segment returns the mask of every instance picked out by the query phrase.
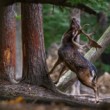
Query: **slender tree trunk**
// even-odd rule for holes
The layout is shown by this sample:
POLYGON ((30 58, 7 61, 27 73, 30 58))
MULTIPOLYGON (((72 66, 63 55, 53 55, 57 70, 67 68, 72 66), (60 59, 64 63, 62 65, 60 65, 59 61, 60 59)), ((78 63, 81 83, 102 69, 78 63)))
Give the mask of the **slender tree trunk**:
MULTIPOLYGON (((72 20, 72 18, 78 19, 77 20, 80 25, 80 9, 76 8, 72 8, 74 9, 71 9, 71 16, 70 14, 72 20)), ((80 41, 80 35, 78 35, 77 40, 78 44, 80 41)))
POLYGON ((14 5, 10 6, 8 6, 6 7, 0 8, 0 79, 7 79, 5 80, 10 79, 13 83, 15 78, 16 60, 16 32, 15 28, 16 30, 14 11, 14 5))
POLYGON ((21 5, 22 23, 22 31, 23 49, 23 80, 27 83, 39 85, 49 87, 49 88, 53 87, 53 85, 48 75, 47 71, 47 67, 45 59, 44 39, 43 36, 42 18, 42 8, 41 4, 23 4, 21 5))

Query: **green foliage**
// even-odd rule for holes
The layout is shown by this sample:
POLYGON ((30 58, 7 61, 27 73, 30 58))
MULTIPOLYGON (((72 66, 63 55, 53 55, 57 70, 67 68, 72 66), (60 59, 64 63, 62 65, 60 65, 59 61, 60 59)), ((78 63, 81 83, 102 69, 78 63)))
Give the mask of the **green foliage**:
MULTIPOLYGON (((45 42, 46 48, 48 48, 52 42, 57 42, 59 43, 61 38, 63 34, 68 28, 70 17, 70 10, 69 8, 59 7, 54 6, 54 7, 51 5, 44 5, 43 9, 44 23, 45 42)), ((105 14, 109 14, 108 8, 109 6, 108 0, 103 0, 105 1, 101 0, 70 0, 66 1, 69 2, 74 5, 74 4, 81 3, 82 3, 91 7, 95 10, 99 12, 99 11, 103 11, 107 13, 105 14)), ((97 18, 91 15, 86 14, 82 14, 81 21, 82 26, 84 24, 90 24, 89 28, 88 26, 86 30, 88 32, 94 31, 95 27, 96 29, 97 23, 97 18), (91 21, 92 19, 92 23, 91 21), (91 27, 93 28, 90 28, 91 27)), ((102 31, 98 32, 100 30, 96 30, 96 34, 95 38, 98 39, 99 37, 103 33, 102 31)))
MULTIPOLYGON (((101 11, 102 10, 106 12, 107 11, 108 11, 109 3, 107 2, 110 2, 109 0, 69 0, 66 2, 69 2, 74 5, 75 4, 82 3, 87 5, 88 6, 89 6, 94 9, 98 11, 101 11)), ((108 13, 109 12, 107 12, 107 13, 108 13)))
POLYGON ((21 20, 21 15, 16 15, 16 20, 21 20))
POLYGON ((59 43, 61 38, 63 34, 67 29, 69 24, 69 14, 68 10, 64 9, 63 11, 58 8, 60 7, 55 7, 55 6, 53 7, 49 5, 44 5, 43 16, 44 14, 44 33, 45 37, 43 38, 45 38, 45 42, 46 48, 48 48, 52 42, 57 42, 59 43))

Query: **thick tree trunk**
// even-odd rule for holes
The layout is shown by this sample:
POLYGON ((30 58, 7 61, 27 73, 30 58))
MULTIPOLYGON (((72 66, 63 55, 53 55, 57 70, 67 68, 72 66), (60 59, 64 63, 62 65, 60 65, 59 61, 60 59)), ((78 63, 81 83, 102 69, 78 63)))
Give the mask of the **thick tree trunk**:
POLYGON ((23 4, 21 5, 22 23, 22 31, 23 49, 23 80, 28 83, 33 84, 44 86, 51 88, 53 87, 53 85, 47 73, 47 68, 45 58, 44 40, 43 35, 42 18, 42 8, 41 4, 23 4))
POLYGON ((8 6, 6 7, 0 8, 0 78, 3 79, 9 79, 13 82, 15 82, 14 79, 15 79, 15 75, 16 61, 16 30, 14 11, 14 5, 10 6, 8 6))

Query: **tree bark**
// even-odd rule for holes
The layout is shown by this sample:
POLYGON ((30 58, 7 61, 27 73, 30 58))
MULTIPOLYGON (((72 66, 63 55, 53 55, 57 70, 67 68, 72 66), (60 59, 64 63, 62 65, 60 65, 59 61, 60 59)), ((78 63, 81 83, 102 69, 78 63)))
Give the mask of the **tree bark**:
POLYGON ((47 67, 45 57, 44 39, 43 33, 42 20, 42 8, 41 4, 23 4, 21 5, 22 23, 22 32, 23 50, 23 81, 25 81, 27 83, 43 86, 45 86, 52 89, 54 87, 52 82, 51 82, 50 78, 47 73, 47 67))
POLYGON ((6 7, 0 8, 0 78, 3 79, 9 80, 10 78, 10 81, 15 83, 15 77, 16 61, 16 29, 14 9, 14 5, 10 6, 8 6, 6 7))

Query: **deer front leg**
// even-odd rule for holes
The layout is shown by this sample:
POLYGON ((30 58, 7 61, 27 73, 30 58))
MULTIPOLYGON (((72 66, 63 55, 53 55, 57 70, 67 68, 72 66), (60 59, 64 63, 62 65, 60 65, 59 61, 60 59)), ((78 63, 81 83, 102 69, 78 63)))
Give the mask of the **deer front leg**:
POLYGON ((75 41, 74 42, 74 38, 72 38, 72 43, 77 47, 75 48, 84 49, 82 48, 83 46, 78 43, 75 41))
POLYGON ((61 76, 64 71, 65 71, 65 74, 68 70, 68 69, 64 63, 61 69, 60 73, 57 80, 53 83, 56 84, 58 83, 61 76))
POLYGON ((58 59, 49 73, 49 74, 53 74, 52 73, 56 67, 58 65, 62 62, 59 58, 58 59))
POLYGON ((84 55, 84 49, 88 47, 88 45, 87 44, 81 45, 75 41, 74 40, 72 37, 72 42, 74 46, 78 49, 78 51, 84 55))

